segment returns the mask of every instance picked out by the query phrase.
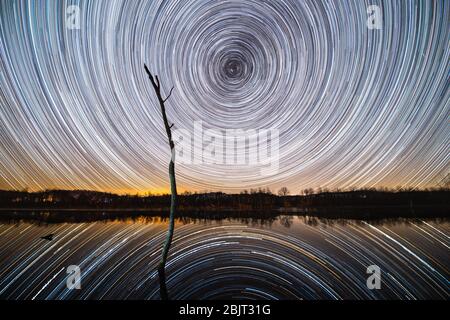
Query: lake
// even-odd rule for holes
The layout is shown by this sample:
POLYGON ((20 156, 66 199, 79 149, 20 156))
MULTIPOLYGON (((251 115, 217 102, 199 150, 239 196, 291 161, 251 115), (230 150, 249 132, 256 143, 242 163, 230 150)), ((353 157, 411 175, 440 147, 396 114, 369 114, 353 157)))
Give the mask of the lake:
MULTIPOLYGON (((240 219, 217 220, 178 220, 167 266, 167 286, 171 299, 449 299, 450 237, 450 225, 448 219, 434 220, 398 219, 377 221, 339 220, 327 220, 302 216, 280 216, 270 220, 240 219), (367 268, 375 264, 381 269, 381 288, 369 290, 367 286, 367 268)), ((156 270, 168 222, 159 218, 141 218, 79 223, 0 222, 0 299, 159 299, 159 284, 156 270), (71 265, 79 266, 81 273, 81 289, 67 289, 66 282, 68 277, 67 268, 71 265), (50 241, 40 238, 54 232, 54 238, 50 241)))

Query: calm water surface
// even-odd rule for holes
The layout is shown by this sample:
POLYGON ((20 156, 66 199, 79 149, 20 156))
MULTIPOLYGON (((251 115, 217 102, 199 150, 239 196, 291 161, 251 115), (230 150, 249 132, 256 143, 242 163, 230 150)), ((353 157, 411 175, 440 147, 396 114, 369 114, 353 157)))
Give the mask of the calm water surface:
MULTIPOLYGON (((308 217, 282 216, 273 221, 243 221, 239 220, 199 221, 186 220, 177 222, 173 244, 167 267, 169 296, 174 299, 426 299, 449 299, 450 237, 450 225, 448 221, 420 220, 395 220, 380 222, 366 222, 351 220, 330 221, 308 217), (376 264, 381 268, 381 290, 369 290, 366 285, 366 267, 376 264)), ((156 269, 168 222, 155 218, 143 218, 135 220, 83 223, 44 224, 26 222, 0 223, 0 299, 159 299, 156 269), (78 265, 81 270, 81 290, 69 290, 66 286, 68 265, 78 265), (39 238, 50 233, 56 234, 51 242, 39 238)))

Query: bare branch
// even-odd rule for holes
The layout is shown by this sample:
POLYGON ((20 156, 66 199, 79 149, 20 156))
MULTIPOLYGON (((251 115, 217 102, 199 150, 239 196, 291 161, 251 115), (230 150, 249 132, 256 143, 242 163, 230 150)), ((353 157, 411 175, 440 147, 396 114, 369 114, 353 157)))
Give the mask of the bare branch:
POLYGON ((144 68, 147 74, 151 76, 152 76, 148 68, 144 62, 144 68))
POLYGON ((168 96, 162 101, 165 102, 169 99, 169 98, 171 95, 174 88, 173 86, 170 91, 168 96))
MULTIPOLYGON (((155 82, 153 76, 146 65, 147 64, 144 64, 144 68, 150 79, 153 86, 156 92, 157 91, 159 90, 159 85, 158 86, 155 82)), ((158 85, 159 83, 159 81, 158 79, 158 85)))

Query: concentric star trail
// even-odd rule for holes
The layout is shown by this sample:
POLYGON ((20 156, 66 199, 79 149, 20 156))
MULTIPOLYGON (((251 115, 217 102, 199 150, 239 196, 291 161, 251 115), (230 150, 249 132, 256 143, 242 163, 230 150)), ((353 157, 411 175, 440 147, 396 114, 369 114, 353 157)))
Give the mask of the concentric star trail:
POLYGON ((164 93, 175 87, 173 94, 167 102, 168 116, 175 126, 192 132, 195 121, 202 121, 204 127, 220 130, 277 128, 280 133, 280 168, 277 174, 262 177, 257 170, 227 165, 178 165, 177 178, 181 189, 236 191, 246 188, 287 186, 295 193, 306 187, 349 187, 398 186, 427 187, 435 184, 449 172, 450 112, 449 76, 450 72, 450 2, 446 0, 426 1, 378 1, 259 0, 79 1, 0 1, 0 189, 78 188, 125 192, 166 191, 168 186, 167 169, 169 153, 158 104, 143 68, 144 62, 161 80, 164 93), (367 7, 377 5, 382 11, 382 29, 369 29, 367 7), (71 5, 79 6, 79 29, 67 29, 66 8, 71 5))
MULTIPOLYGON (((348 220, 344 223, 324 221, 309 217, 281 217, 270 225, 247 224, 236 220, 197 222, 178 222, 172 250, 167 264, 168 274, 167 285, 173 299, 406 299, 450 299, 449 222, 405 220, 373 224, 348 220), (368 290, 366 267, 376 264, 381 269, 381 289, 368 290)), ((132 223, 120 221, 75 224, 71 223, 47 225, 21 223, 0 225, 0 299, 159 299, 159 284, 156 272, 166 225, 156 218, 132 223), (81 272, 81 290, 67 289, 66 282, 68 275, 66 270, 69 265, 79 265, 81 272), (40 239, 41 235, 55 232, 55 238, 50 242, 40 239)))

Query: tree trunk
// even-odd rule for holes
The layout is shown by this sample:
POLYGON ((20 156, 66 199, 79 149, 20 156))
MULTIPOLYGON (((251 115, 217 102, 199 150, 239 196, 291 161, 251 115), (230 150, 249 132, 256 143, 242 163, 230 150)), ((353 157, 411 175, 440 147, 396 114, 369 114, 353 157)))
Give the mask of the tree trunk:
POLYGON ((175 173, 175 147, 172 138, 171 129, 174 124, 170 125, 167 118, 164 104, 171 95, 173 88, 171 89, 167 98, 163 99, 161 95, 160 84, 158 76, 153 77, 146 65, 143 66, 150 79, 158 99, 166 131, 171 152, 171 159, 169 165, 169 173, 171 192, 171 200, 168 230, 164 245, 160 262, 158 268, 158 272, 160 283, 160 296, 162 300, 168 300, 168 296, 166 284, 165 267, 174 232, 174 220, 177 202, 177 193, 175 173))

